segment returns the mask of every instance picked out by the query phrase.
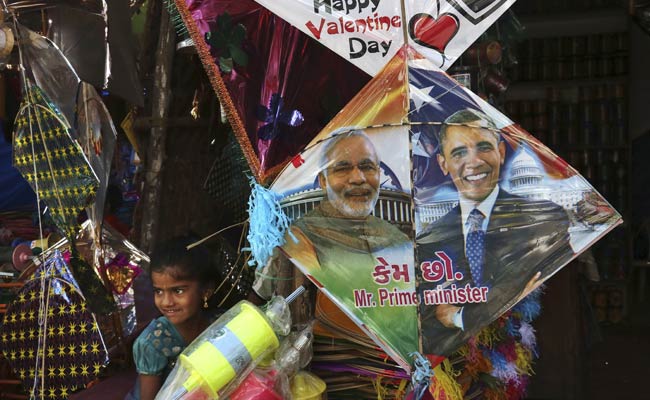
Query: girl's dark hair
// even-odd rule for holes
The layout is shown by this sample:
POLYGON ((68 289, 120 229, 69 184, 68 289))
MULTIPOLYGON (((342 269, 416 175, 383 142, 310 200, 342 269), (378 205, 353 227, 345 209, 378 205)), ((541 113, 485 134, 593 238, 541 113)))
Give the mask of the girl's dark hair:
POLYGON ((198 245, 187 251, 187 246, 197 241, 197 238, 187 236, 173 238, 156 246, 154 251, 151 256, 150 265, 150 273, 156 272, 159 273, 165 272, 169 273, 175 278, 181 280, 195 280, 204 284, 210 284, 215 282, 217 278, 217 272, 213 262, 214 258, 207 249, 202 245, 198 245))

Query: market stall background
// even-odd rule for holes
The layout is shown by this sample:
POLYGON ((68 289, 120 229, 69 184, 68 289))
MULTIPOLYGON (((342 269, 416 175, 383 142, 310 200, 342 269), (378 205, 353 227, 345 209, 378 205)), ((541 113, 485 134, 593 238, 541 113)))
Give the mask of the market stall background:
MULTIPOLYGON (((162 201, 160 208, 162 212, 160 220, 164 222, 164 228, 160 228, 159 238, 192 228, 206 234, 214 231, 215 226, 227 226, 231 223, 225 223, 229 218, 202 189, 206 173, 197 175, 198 170, 209 171, 217 155, 230 164, 236 164, 237 160, 223 155, 219 150, 226 141, 223 134, 227 128, 225 124, 218 123, 218 112, 213 115, 216 105, 208 91, 199 92, 200 106, 203 117, 196 122, 182 118, 187 116, 192 108, 192 100, 196 97, 193 89, 186 93, 181 90, 175 98, 173 111, 179 119, 169 125, 167 140, 167 147, 169 154, 167 165, 174 164, 175 166, 166 170, 164 179, 171 190, 162 201), (206 213, 206 218, 196 218, 197 209, 206 213), (183 193, 194 193, 196 198, 188 199, 183 193), (214 148, 205 145, 216 138, 214 148), (193 182, 180 177, 193 176, 193 182), (209 133, 209 138, 204 137, 207 129, 209 133), (184 153, 178 152, 182 148, 184 153)), ((171 80, 181 89, 185 86, 198 87, 197 81, 205 83, 205 78, 188 78, 187 75, 201 76, 201 71, 196 66, 196 59, 186 54, 177 54, 173 71, 179 71, 171 80), (186 73, 191 69, 195 70, 193 74, 186 73)), ((577 301, 574 291, 577 284, 570 275, 575 271, 571 270, 557 276, 551 283, 550 294, 554 288, 562 287, 563 295, 553 296, 549 294, 545 299, 563 304, 560 300, 565 296, 577 301)), ((559 334, 545 334, 540 331, 540 341, 549 342, 546 349, 541 348, 542 360, 538 367, 544 368, 544 359, 549 359, 555 353, 563 352, 552 348, 557 346, 559 334)), ((562 391, 563 384, 557 378, 547 379, 551 384, 540 390, 551 391, 562 391)), ((608 309, 617 310, 616 305, 609 306, 606 299, 604 324, 617 324, 616 320, 609 322, 608 309)), ((633 294, 635 290, 626 292, 628 297, 628 313, 635 307, 633 294)), ((632 135, 638 135, 644 131, 637 125, 630 128, 632 135)), ((580 346, 583 339, 576 339, 573 344, 567 342, 566 346, 580 346)), ((563 383, 575 379, 576 373, 562 378, 563 383)), ((630 73, 641 66, 643 62, 633 62, 630 73)), ((541 320, 553 318, 550 313, 542 314, 541 320)), ((605 290, 614 296, 616 285, 605 290)), ((549 324, 552 330, 562 324, 557 322, 549 324)), ((565 365, 562 361, 554 361, 552 366, 565 365)), ((140 119, 138 129, 148 126, 140 119)), ((539 381, 544 381, 546 375, 538 374, 539 381)), ((630 108, 638 107, 636 102, 630 102, 630 108)), ((637 28, 633 25, 629 28, 632 33, 637 28)), ((238 240, 238 234, 233 234, 234 242, 238 240)), ((642 42, 644 37, 634 36, 642 42)), ((144 157, 146 163, 152 157, 144 157)), ((142 139, 147 133, 138 135, 142 139)), ((634 274, 630 280, 635 283, 634 274)), ((575 331, 579 330, 580 326, 575 326, 575 331)), ((634 371, 644 371, 641 367, 634 371)), ((145 138, 143 148, 147 147, 145 138)), ((631 55, 635 49, 629 49, 631 55)), ((630 88, 631 92, 639 88, 630 88)), ((637 346, 643 345, 635 341, 637 346)), ((122 118, 115 118, 117 122, 122 118)))

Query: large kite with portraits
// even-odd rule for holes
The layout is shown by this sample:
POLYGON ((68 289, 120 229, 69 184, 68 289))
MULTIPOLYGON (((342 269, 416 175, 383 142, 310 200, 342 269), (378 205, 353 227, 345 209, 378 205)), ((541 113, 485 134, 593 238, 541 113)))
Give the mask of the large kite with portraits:
MULTIPOLYGON (((618 224, 622 218, 577 171, 521 127, 444 72, 515 0, 283 0, 174 0, 257 182, 267 184, 282 197, 281 206, 292 222, 278 257, 288 258, 322 293, 408 372, 413 370, 411 353, 420 352, 435 364, 509 309, 618 224)), ((259 275, 271 277, 258 288, 273 286, 273 259, 259 275)))
POLYGON ((434 62, 405 44, 392 59, 302 151, 286 166, 270 187, 281 196, 281 206, 292 222, 281 252, 334 303, 402 367, 411 370, 411 352, 419 352, 435 363, 459 348, 467 340, 514 305, 622 221, 620 216, 580 174, 532 135, 438 68, 434 62))

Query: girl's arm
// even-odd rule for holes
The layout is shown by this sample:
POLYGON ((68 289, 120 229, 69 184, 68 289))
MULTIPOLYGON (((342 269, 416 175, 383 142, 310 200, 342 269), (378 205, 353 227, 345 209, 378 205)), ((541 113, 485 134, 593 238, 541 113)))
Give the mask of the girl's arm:
POLYGON ((153 375, 149 375, 139 374, 140 386, 140 400, 153 400, 163 384, 162 380, 162 376, 153 375))

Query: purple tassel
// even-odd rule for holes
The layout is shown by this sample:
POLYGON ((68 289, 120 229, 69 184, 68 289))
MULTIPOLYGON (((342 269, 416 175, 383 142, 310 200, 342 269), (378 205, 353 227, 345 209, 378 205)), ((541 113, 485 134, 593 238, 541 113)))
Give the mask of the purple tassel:
POLYGON ((521 336, 521 344, 526 348, 532 351, 536 354, 536 337, 534 328, 530 324, 526 322, 522 322, 520 327, 519 332, 521 336))
POLYGON ((507 361, 503 354, 502 354, 497 351, 490 351, 490 360, 492 364, 493 368, 490 374, 495 377, 505 382, 512 381, 518 379, 518 373, 515 364, 507 362, 507 361))

